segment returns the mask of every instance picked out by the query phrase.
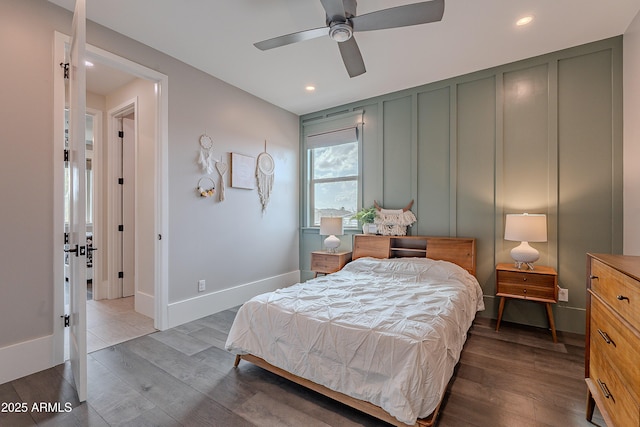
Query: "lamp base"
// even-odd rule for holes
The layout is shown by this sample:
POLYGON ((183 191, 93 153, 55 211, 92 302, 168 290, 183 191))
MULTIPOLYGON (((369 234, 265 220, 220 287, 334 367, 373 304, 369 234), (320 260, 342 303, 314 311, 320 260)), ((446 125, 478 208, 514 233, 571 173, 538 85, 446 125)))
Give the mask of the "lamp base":
POLYGON ((329 235, 324 241, 324 245, 328 253, 336 253, 337 249, 340 245, 340 240, 334 235, 329 235))
POLYGON ((510 253, 512 258, 514 259, 516 268, 521 269, 523 264, 526 264, 530 270, 534 269, 533 263, 539 259, 539 252, 534 248, 529 245, 528 242, 523 241, 520 245, 512 249, 510 253))

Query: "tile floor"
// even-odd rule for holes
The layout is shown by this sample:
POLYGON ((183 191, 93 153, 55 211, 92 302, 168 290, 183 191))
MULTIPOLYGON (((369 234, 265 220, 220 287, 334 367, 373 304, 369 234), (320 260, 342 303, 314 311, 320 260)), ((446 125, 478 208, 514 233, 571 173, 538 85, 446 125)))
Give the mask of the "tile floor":
POLYGON ((134 297, 127 297, 125 298, 110 300, 87 300, 87 351, 89 353, 142 336, 156 332, 152 319, 134 311, 134 297))

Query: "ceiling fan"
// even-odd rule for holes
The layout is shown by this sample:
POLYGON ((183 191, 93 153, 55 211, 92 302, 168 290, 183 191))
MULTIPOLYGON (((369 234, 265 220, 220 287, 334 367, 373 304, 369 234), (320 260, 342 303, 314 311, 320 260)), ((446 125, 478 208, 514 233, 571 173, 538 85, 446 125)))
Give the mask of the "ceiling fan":
POLYGON ((352 33, 359 31, 369 31, 416 25, 440 21, 444 12, 444 0, 434 0, 394 7, 356 16, 357 0, 320 0, 326 13, 326 26, 281 36, 262 41, 254 44, 260 50, 266 50, 320 37, 327 35, 333 40, 337 42, 345 66, 350 77, 355 77, 366 72, 364 62, 359 48, 352 33))

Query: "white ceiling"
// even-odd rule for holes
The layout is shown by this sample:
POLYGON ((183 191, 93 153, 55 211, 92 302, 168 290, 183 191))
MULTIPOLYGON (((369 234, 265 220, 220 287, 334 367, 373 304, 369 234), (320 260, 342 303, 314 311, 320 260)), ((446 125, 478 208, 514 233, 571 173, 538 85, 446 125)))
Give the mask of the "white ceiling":
MULTIPOLYGON (((302 114, 444 79, 585 43, 623 34, 640 8, 640 0, 446 0, 443 20, 437 23, 355 34, 367 68, 367 73, 352 79, 348 77, 335 42, 325 37, 265 51, 257 50, 252 43, 277 36, 325 25, 324 11, 319 0, 108 0, 87 0, 87 18, 150 46, 293 113, 302 114), (515 20, 526 14, 532 14, 535 20, 527 27, 515 27, 515 20), (304 87, 311 84, 317 87, 315 93, 307 93, 304 87)), ((357 15, 389 7, 418 2, 414 0, 359 0, 357 15)), ((71 10, 75 0, 48 0, 71 10)))

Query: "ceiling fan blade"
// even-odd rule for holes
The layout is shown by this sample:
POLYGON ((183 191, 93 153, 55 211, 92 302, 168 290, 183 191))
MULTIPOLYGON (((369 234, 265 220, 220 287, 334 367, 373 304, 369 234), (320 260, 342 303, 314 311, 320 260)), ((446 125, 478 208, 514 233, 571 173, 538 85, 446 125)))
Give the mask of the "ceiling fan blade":
POLYGON ((354 17, 351 20, 354 31, 368 31, 415 25, 440 21, 444 13, 444 0, 433 0, 424 2, 417 3, 385 9, 354 17))
POLYGON ((303 31, 281 36, 255 43, 254 44, 255 47, 261 50, 266 50, 291 44, 324 36, 329 34, 329 27, 322 27, 320 28, 312 29, 303 31))
POLYGON ((325 10, 330 22, 335 20, 340 21, 344 21, 346 20, 344 7, 343 0, 321 0, 322 5, 325 10))
POLYGON ((365 65, 359 48, 356 42, 355 38, 351 37, 350 39, 344 42, 339 42, 338 45, 345 66, 350 77, 354 77, 362 74, 366 72, 365 65))

